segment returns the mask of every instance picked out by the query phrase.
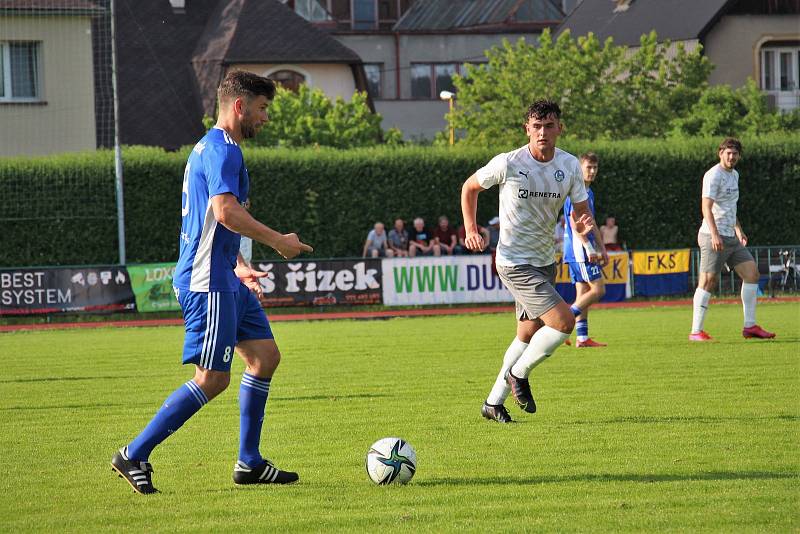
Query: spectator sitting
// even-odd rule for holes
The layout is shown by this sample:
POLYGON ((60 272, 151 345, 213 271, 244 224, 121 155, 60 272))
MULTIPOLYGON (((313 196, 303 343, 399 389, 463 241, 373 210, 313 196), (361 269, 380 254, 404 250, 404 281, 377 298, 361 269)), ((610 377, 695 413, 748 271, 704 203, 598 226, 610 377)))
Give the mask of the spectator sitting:
POLYGON ((376 222, 373 229, 369 233, 363 248, 362 257, 370 257, 375 258, 385 256, 390 258, 394 255, 392 250, 387 247, 387 236, 384 230, 384 224, 380 222, 376 222))
POLYGON ((465 254, 469 252, 478 253, 483 253, 488 251, 488 244, 490 240, 489 230, 480 225, 477 225, 478 231, 487 246, 483 251, 469 251, 465 244, 466 234, 466 229, 464 225, 460 225, 457 232, 458 242, 456 249, 456 254, 465 254))
POLYGON ((450 227, 448 218, 445 216, 439 216, 438 225, 432 234, 435 242, 439 245, 441 254, 446 255, 450 255, 454 254, 455 248, 458 244, 456 232, 450 227))
POLYGON ((399 218, 395 220, 393 229, 388 232, 388 246, 394 254, 395 257, 408 257, 409 237, 408 231, 404 227, 404 221, 399 218))
POLYGON ((599 228, 606 250, 622 250, 618 240, 618 228, 614 217, 607 217, 604 225, 599 228))
POLYGON ((432 237, 430 232, 425 229, 424 221, 421 217, 414 219, 413 227, 410 232, 409 237, 409 257, 415 257, 418 255, 428 255, 441 256, 441 248, 432 237))
POLYGON ((554 232, 554 242, 557 250, 561 249, 563 244, 565 229, 565 219, 563 213, 561 213, 557 222, 554 232))

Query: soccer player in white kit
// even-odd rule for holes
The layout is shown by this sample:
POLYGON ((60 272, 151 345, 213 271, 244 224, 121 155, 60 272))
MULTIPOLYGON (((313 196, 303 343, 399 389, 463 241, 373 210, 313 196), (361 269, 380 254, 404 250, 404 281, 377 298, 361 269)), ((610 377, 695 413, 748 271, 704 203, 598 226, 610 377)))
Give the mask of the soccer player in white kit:
POLYGON ((689 340, 701 342, 713 340, 703 329, 705 316, 712 292, 718 286, 718 280, 723 264, 736 271, 742 280, 741 295, 744 317, 743 338, 774 338, 775 334, 767 331, 756 324, 756 309, 759 274, 757 266, 751 254, 745 247, 747 240, 737 216, 737 204, 739 196, 738 180, 740 175, 734 168, 740 159, 742 148, 740 141, 734 138, 726 138, 719 147, 718 154, 720 162, 705 173, 702 188, 702 206, 703 222, 698 233, 698 242, 701 256, 698 285, 693 300, 693 320, 689 340))
MULTIPOLYGON (((533 103, 526 113, 524 127, 530 143, 514 151, 500 154, 466 180, 462 188, 461 203, 466 236, 465 243, 470 250, 483 250, 486 244, 478 229, 476 219, 478 194, 498 184, 500 200, 500 236, 496 256, 497 273, 516 300, 517 335, 504 355, 502 367, 481 412, 485 418, 504 423, 513 421, 503 405, 510 392, 524 412, 534 413, 536 409, 528 378, 532 370, 554 352, 569 336, 575 326, 575 315, 555 290, 555 249, 553 237, 556 221, 567 196, 572 201, 575 217, 575 234, 588 245, 587 235, 595 226, 590 212, 581 169, 578 158, 554 146, 562 130, 560 108, 554 101, 540 100, 533 103)), ((590 254, 589 261, 598 261, 599 254, 590 254)))

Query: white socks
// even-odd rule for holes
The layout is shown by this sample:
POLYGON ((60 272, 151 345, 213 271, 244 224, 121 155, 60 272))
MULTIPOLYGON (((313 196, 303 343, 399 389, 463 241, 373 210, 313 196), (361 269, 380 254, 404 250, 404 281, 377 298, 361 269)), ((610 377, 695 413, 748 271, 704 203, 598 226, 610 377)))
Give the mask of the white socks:
POLYGON ((747 328, 756 324, 756 308, 758 284, 742 283, 741 290, 741 298, 743 306, 744 322, 744 327, 747 328))
POLYGON ((510 390, 505 379, 505 373, 520 357, 529 345, 521 341, 515 337, 505 353, 503 360, 503 364, 486 402, 492 405, 502 405, 510 394, 510 390))
POLYGON ((521 378, 527 378, 533 368, 535 367, 555 351, 569 337, 569 333, 564 333, 548 326, 544 325, 534 334, 529 345, 511 369, 512 374, 516 377, 521 378))
POLYGON ((703 330, 705 316, 709 302, 711 297, 711 293, 701 288, 697 288, 694 295, 693 304, 693 316, 691 333, 695 334, 703 330))

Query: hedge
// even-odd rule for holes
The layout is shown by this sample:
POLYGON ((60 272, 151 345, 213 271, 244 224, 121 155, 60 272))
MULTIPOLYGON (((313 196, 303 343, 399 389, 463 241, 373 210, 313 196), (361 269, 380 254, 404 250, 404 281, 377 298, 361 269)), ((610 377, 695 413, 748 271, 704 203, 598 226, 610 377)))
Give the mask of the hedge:
MULTIPOLYGON (((461 221, 459 197, 462 181, 499 152, 515 148, 384 147, 343 151, 332 149, 244 149, 251 180, 252 213, 258 219, 283 232, 294 231, 315 247, 314 257, 358 256, 368 231, 377 220, 390 225, 397 216, 409 221, 420 215, 432 226, 443 213, 453 222, 461 221)), ((0 195, 5 206, 1 212, 0 266, 95 264, 117 262, 117 235, 114 202, 113 153, 105 151, 90 154, 0 159, 0 195)), ((577 154, 591 149, 601 157, 595 190, 598 221, 611 214, 617 218, 621 238, 632 248, 694 247, 699 224, 701 179, 705 171, 717 162, 716 149, 720 139, 697 139, 582 142, 567 141, 562 148, 577 154)), ((129 263, 171 261, 177 259, 182 175, 189 148, 171 154, 155 148, 131 147, 124 150, 124 180, 127 259, 129 263)), ((740 164, 740 219, 753 245, 798 244, 800 237, 795 219, 800 195, 800 136, 770 136, 760 139, 744 139, 744 156, 740 164)), ((479 221, 484 223, 497 212, 498 200, 496 188, 479 196, 479 221)), ((271 250, 259 244, 253 254, 257 257, 270 257, 271 250)))

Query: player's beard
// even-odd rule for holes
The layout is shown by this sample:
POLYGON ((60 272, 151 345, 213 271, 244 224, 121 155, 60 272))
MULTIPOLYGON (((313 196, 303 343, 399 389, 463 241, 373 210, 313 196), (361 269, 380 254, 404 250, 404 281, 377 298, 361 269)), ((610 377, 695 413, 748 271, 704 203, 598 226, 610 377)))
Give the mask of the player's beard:
POLYGON ((241 126, 242 138, 245 139, 250 139, 256 136, 256 129, 254 125, 249 123, 243 122, 241 126))
POLYGON ((241 124, 241 131, 243 139, 250 139, 255 137, 258 131, 258 129, 255 124, 251 119, 252 115, 250 112, 246 112, 246 113, 241 124))

